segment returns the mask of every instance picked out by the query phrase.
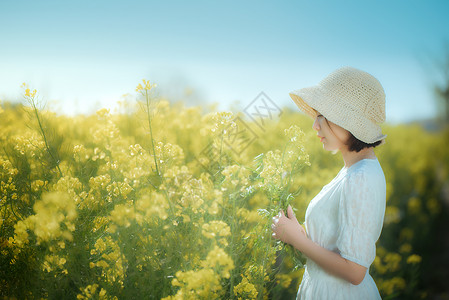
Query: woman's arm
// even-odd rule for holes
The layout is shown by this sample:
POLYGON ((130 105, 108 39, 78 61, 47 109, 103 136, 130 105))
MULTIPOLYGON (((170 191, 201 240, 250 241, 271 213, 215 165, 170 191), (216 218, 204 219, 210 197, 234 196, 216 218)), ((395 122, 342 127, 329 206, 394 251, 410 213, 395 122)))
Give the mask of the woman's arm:
POLYGON ((352 284, 357 285, 361 283, 365 276, 367 268, 340 256, 339 254, 326 249, 318 245, 308 238, 304 228, 300 225, 295 216, 291 207, 289 205, 286 217, 282 210, 279 218, 273 218, 273 223, 272 227, 273 233, 273 237, 291 245, 300 251, 329 273, 344 279, 352 284))

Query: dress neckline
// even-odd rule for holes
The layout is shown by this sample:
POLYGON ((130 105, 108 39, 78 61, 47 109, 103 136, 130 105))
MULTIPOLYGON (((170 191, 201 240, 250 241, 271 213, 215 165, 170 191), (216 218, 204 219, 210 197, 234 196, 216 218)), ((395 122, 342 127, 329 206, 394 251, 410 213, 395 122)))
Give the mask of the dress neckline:
POLYGON ((347 170, 351 169, 354 166, 358 164, 363 161, 369 161, 378 162, 378 161, 377 157, 373 159, 369 158, 365 158, 360 160, 356 162, 350 166, 349 167, 343 166, 343 170, 347 170))

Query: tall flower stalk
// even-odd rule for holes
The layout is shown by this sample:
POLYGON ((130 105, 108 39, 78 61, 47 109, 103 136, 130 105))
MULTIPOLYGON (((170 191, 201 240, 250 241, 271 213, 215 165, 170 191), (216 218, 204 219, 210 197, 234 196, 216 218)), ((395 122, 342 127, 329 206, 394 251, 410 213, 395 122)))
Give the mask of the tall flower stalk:
POLYGON ((53 163, 56 167, 61 178, 63 174, 59 166, 60 162, 59 158, 57 158, 55 154, 52 150, 49 145, 48 139, 43 125, 42 118, 39 113, 39 110, 37 106, 38 103, 37 98, 37 90, 35 89, 31 91, 29 87, 23 82, 22 87, 25 91, 24 97, 31 107, 34 115, 37 121, 39 129, 39 132, 44 141, 46 151, 49 155, 53 163))
POLYGON ((155 148, 153 133, 152 129, 152 125, 151 123, 152 121, 150 109, 150 91, 158 85, 154 84, 151 84, 148 80, 142 79, 143 84, 144 85, 140 84, 136 87, 136 91, 140 93, 144 98, 145 102, 145 107, 147 115, 149 129, 150 131, 150 135, 154 161, 156 170, 156 174, 161 177, 161 175, 159 171, 158 165, 155 148))

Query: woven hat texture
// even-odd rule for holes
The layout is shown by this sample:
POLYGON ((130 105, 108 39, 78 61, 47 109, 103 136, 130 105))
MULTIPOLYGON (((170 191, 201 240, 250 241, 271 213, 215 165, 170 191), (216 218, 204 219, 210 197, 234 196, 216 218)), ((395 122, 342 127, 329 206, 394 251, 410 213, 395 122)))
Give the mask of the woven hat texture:
POLYGON ((316 86, 304 88, 291 92, 290 95, 298 107, 308 115, 314 119, 318 112, 332 122, 349 131, 358 139, 366 143, 373 143, 377 141, 383 141, 387 136, 382 134, 379 124, 385 122, 385 93, 383 88, 379 81, 371 75, 363 71, 350 67, 343 67, 331 73, 316 86))

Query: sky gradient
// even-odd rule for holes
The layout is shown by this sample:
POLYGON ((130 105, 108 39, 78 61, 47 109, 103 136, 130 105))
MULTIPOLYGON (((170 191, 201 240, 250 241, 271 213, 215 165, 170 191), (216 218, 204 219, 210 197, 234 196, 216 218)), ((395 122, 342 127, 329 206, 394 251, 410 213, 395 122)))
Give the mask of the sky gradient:
POLYGON ((42 1, 0 0, 0 100, 20 100, 20 85, 25 82, 39 91, 40 95, 56 110, 66 113, 87 113, 101 107, 113 107, 125 92, 134 95, 135 86, 144 78, 158 84, 157 93, 162 96, 184 100, 187 106, 203 103, 220 102, 219 109, 244 108, 262 91, 280 106, 295 107, 288 95, 290 91, 315 84, 333 70, 342 66, 352 66, 371 73, 383 84, 387 97, 387 122, 396 123, 432 117, 437 111, 432 85, 440 79, 432 61, 444 58, 449 48, 445 48, 449 40, 449 1, 407 1, 403 0, 383 1, 172 1, 42 1), (185 94, 186 87, 194 94, 185 94))

